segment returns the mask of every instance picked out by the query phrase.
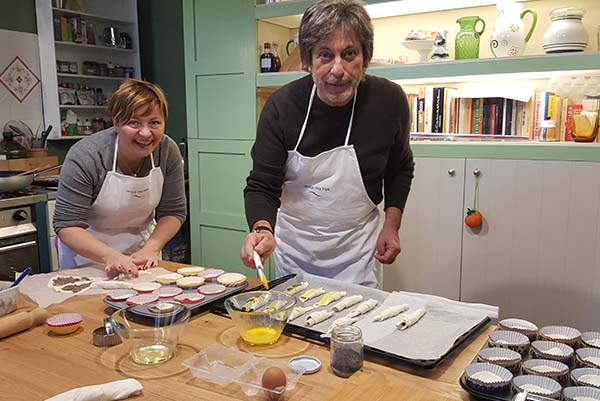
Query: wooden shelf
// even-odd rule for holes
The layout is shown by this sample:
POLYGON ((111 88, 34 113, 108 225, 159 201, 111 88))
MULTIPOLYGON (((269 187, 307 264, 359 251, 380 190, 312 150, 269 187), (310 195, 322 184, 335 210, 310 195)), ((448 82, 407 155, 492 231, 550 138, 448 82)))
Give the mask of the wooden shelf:
MULTIPOLYGON (((415 84, 434 81, 441 82, 451 82, 472 81, 480 77, 494 75, 494 79, 504 75, 508 78, 517 79, 525 79, 548 78, 549 72, 568 72, 596 70, 600 69, 600 52, 582 52, 578 53, 551 54, 530 56, 465 60, 436 62, 417 64, 412 64, 384 67, 372 67, 367 70, 368 74, 386 78, 392 80, 400 80, 404 81, 413 80, 415 84)), ((296 72, 274 73, 258 73, 256 79, 256 87, 282 86, 305 75, 304 71, 296 72)))
POLYGON ((136 24, 132 21, 121 20, 116 18, 112 18, 100 15, 89 13, 76 11, 60 8, 53 7, 52 10, 56 14, 68 16, 79 16, 87 18, 92 20, 106 22, 110 23, 125 24, 136 24))
POLYGON ((102 80, 121 81, 128 78, 122 77, 113 77, 105 76, 89 75, 79 74, 61 73, 57 73, 57 76, 62 78, 62 77, 78 79, 95 80, 102 80))
POLYGON ((81 48, 114 52, 136 53, 136 49, 126 49, 122 48, 105 46, 97 45, 83 44, 71 42, 61 41, 55 41, 55 45, 58 46, 74 47, 81 48))
POLYGON ((62 109, 106 109, 107 106, 101 106, 93 105, 95 106, 87 105, 60 105, 59 108, 62 109))
POLYGON ((54 141, 67 140, 78 140, 89 136, 91 135, 76 135, 74 136, 63 136, 52 138, 53 137, 48 137, 48 140, 54 141))

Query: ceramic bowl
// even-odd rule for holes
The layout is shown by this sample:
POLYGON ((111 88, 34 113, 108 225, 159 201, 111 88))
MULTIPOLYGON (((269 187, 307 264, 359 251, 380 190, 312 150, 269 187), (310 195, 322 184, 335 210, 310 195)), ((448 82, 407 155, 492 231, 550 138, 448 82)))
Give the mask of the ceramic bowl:
POLYGON ((574 353, 573 348, 565 344, 556 342, 546 341, 534 341, 531 346, 531 353, 534 358, 541 359, 546 359, 555 360, 559 361, 568 365, 571 361, 573 357, 574 353))
POLYGON ((574 387, 567 387, 563 389, 563 401, 578 401, 582 400, 591 401, 600 401, 600 389, 592 387, 582 386, 578 386, 574 387))
POLYGON ((577 368, 572 370, 570 376, 571 380, 574 385, 583 386, 590 386, 595 387, 600 389, 600 369, 594 368, 577 368))
POLYGON ((513 373, 518 370, 522 357, 518 352, 509 349, 493 347, 491 348, 487 348, 480 350, 477 355, 478 359, 478 362, 487 362, 505 367, 513 373))
POLYGON ((530 375, 522 375, 514 378, 512 382, 515 391, 526 391, 529 393, 555 399, 559 397, 562 389, 562 387, 557 381, 544 376, 530 375))
POLYGON ((523 372, 528 375, 535 375, 549 377, 562 383, 566 382, 569 376, 569 367, 565 364, 559 361, 542 359, 531 359, 523 362, 522 366, 523 372))
POLYGON ((489 345, 492 347, 506 348, 517 352, 523 355, 527 353, 530 343, 528 338, 523 334, 514 331, 499 330, 492 332, 489 336, 489 345))
POLYGON ((567 326, 546 326, 539 329, 538 335, 540 340, 560 342, 561 343, 566 344, 572 347, 576 346, 579 341, 582 333, 578 330, 567 326))
POLYGON ((504 390, 508 388, 513 377, 513 374, 507 369, 501 366, 485 362, 483 363, 475 363, 468 365, 465 369, 465 378, 469 386, 484 392, 491 392, 504 390))
POLYGON ((17 306, 17 287, 9 288, 12 283, 10 282, 0 282, 0 316, 6 315, 16 310, 17 306))
POLYGON ((576 361, 579 367, 600 368, 600 349, 594 348, 581 348, 575 351, 576 357, 576 361))
POLYGON ((581 336, 581 342, 584 347, 600 348, 600 332, 584 332, 581 336))
POLYGON ((501 320, 498 324, 498 327, 502 330, 515 331, 525 335, 531 340, 534 340, 536 335, 538 331, 538 327, 534 324, 526 320, 513 318, 501 320))

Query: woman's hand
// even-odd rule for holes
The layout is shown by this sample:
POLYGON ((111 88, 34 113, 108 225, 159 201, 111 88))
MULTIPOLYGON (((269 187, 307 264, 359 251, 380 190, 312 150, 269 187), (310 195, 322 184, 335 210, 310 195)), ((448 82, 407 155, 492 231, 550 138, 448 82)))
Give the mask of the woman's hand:
POLYGON ((105 264, 105 272, 112 272, 125 273, 132 276, 137 277, 138 275, 138 268, 132 257, 123 254, 118 252, 115 252, 107 257, 105 264))
POLYGON ((150 268, 158 266, 159 252, 148 249, 144 247, 138 251, 132 254, 131 256, 134 262, 140 270, 146 270, 150 268))
POLYGON ((271 232, 265 230, 258 233, 252 232, 247 235, 244 240, 240 254, 240 257, 245 266, 252 268, 256 268, 253 256, 253 252, 256 251, 260 256, 263 263, 271 255, 275 248, 276 244, 274 236, 271 232))

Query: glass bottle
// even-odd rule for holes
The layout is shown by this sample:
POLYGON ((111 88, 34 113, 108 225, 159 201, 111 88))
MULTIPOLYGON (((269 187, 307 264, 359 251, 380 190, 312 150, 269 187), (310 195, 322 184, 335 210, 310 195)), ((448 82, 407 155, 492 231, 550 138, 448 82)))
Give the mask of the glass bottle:
POLYGON ((270 43, 266 42, 264 44, 264 50, 260 57, 260 73, 273 72, 274 70, 274 57, 271 51, 270 47, 270 43))
POLYGON ((273 48, 274 64, 274 72, 279 72, 279 71, 281 67, 281 60, 279 56, 278 49, 278 43, 277 41, 273 41, 272 44, 273 48))
POLYGON ((335 326, 332 331, 331 338, 331 367, 334 373, 338 376, 346 378, 362 368, 364 355, 363 347, 362 332, 358 327, 349 325, 347 326, 335 326))

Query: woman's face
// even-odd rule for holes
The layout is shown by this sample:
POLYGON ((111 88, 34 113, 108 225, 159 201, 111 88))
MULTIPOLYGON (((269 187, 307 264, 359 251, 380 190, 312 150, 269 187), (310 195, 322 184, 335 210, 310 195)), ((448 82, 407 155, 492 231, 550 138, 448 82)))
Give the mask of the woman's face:
POLYGON ((352 98, 358 86, 364 75, 362 48, 355 34, 346 34, 339 28, 331 34, 322 42, 316 45, 312 52, 312 63, 310 71, 317 88, 317 94, 321 100, 330 106, 338 107, 347 104, 352 98))
POLYGON ((123 154, 132 159, 137 159, 149 156, 158 145, 164 134, 165 122, 162 113, 158 107, 153 107, 149 113, 147 107, 142 107, 135 111, 131 119, 123 124, 115 124, 115 128, 119 136, 119 151, 123 154))

